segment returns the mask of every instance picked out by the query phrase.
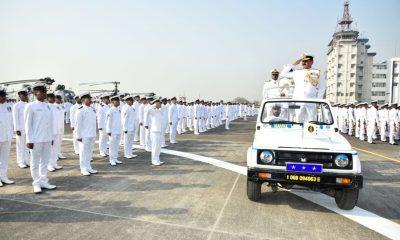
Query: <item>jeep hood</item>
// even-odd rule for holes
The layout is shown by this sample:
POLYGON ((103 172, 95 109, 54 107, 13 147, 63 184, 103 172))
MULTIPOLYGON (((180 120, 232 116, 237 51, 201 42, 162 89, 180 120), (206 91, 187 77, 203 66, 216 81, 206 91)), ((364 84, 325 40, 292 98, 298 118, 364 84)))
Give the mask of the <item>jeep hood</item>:
POLYGON ((262 130, 257 130, 255 136, 253 147, 259 149, 274 149, 285 148, 314 150, 345 151, 352 151, 351 146, 345 138, 338 133, 333 131, 329 136, 330 137, 316 138, 304 136, 302 129, 293 129, 289 131, 283 131, 280 129, 269 129, 268 131, 262 130))

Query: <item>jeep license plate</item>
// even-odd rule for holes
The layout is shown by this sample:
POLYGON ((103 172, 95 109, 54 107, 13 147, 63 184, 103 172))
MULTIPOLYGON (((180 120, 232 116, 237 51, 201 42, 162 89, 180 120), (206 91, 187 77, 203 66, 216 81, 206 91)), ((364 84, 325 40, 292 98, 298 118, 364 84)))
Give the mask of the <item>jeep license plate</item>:
POLYGON ((286 170, 287 172, 291 172, 310 173, 322 173, 323 169, 323 165, 321 164, 317 164, 299 163, 286 163, 286 170))
POLYGON ((318 183, 322 180, 321 179, 319 176, 310 176, 304 175, 290 174, 286 174, 286 180, 298 182, 313 182, 318 183))

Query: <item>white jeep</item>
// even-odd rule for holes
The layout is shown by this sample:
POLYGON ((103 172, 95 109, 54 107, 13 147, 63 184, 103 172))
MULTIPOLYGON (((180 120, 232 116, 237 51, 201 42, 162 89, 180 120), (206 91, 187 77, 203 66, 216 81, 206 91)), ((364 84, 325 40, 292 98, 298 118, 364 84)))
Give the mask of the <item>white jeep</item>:
POLYGON ((275 192, 279 187, 290 189, 295 185, 323 192, 334 197, 339 208, 348 210, 353 209, 357 202, 360 189, 363 185, 363 178, 361 174, 361 166, 358 154, 351 147, 347 140, 339 134, 334 122, 329 102, 319 99, 266 99, 262 102, 257 120, 255 136, 253 144, 248 150, 247 155, 248 176, 247 183, 247 193, 249 200, 258 201, 261 196, 261 185, 266 182, 275 192))

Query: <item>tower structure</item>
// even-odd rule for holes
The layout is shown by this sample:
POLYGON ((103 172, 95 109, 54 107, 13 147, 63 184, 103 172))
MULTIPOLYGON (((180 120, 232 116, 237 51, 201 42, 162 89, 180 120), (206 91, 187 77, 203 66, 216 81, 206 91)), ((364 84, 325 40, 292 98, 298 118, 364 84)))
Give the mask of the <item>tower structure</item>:
POLYGON ((352 27, 353 20, 350 14, 349 3, 347 0, 344 4, 344 8, 342 16, 337 25, 337 28, 328 45, 327 77, 327 83, 326 98, 333 103, 340 103, 369 102, 371 98, 371 91, 372 73, 373 57, 377 54, 368 52, 371 46, 368 44, 369 39, 359 37, 359 32, 352 27))

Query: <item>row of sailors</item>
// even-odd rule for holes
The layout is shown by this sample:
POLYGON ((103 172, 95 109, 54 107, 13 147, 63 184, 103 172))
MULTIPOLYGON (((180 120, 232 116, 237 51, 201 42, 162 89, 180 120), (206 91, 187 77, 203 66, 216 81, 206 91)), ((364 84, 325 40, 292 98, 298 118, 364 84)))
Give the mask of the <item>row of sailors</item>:
POLYGON ((400 107, 396 104, 384 104, 379 107, 376 101, 372 101, 370 106, 368 103, 348 104, 335 104, 332 108, 334 117, 340 132, 353 136, 353 135, 361 140, 366 140, 373 145, 373 139, 378 139, 378 133, 380 136, 380 140, 385 143, 389 137, 389 144, 395 145, 400 138, 400 107))
POLYGON ((70 111, 66 111, 61 96, 56 96, 52 93, 47 94, 45 84, 35 84, 33 88, 36 100, 28 104, 28 93, 24 89, 18 92, 20 102, 13 104, 6 102, 6 92, 0 89, 0 185, 15 183, 7 178, 8 160, 13 134, 16 133, 17 163, 20 168, 30 167, 31 174, 33 179, 33 189, 35 193, 40 193, 44 189, 53 189, 57 186, 49 184, 46 171, 53 171, 63 168, 57 164, 57 160, 65 158, 61 153, 61 145, 64 132, 64 121, 69 122, 73 133, 74 150, 79 156, 81 174, 87 176, 98 173, 91 166, 94 146, 98 130, 99 136, 99 148, 101 157, 109 155, 110 165, 114 166, 122 162, 118 160, 119 145, 124 145, 124 157, 129 159, 136 157, 133 153, 133 141, 139 141, 151 155, 152 164, 158 166, 164 164, 159 158, 161 147, 167 147, 164 136, 169 133, 170 144, 176 144, 176 133, 181 134, 189 129, 197 135, 212 128, 220 126, 225 119, 225 128, 229 130, 229 122, 239 118, 256 115, 257 109, 243 104, 206 102, 198 100, 192 103, 183 103, 176 104, 176 98, 164 99, 139 98, 139 96, 113 96, 103 95, 100 103, 92 103, 92 99, 89 93, 82 94, 76 99, 76 103, 70 107, 70 111), (107 145, 109 145, 109 149, 107 153, 107 145))

